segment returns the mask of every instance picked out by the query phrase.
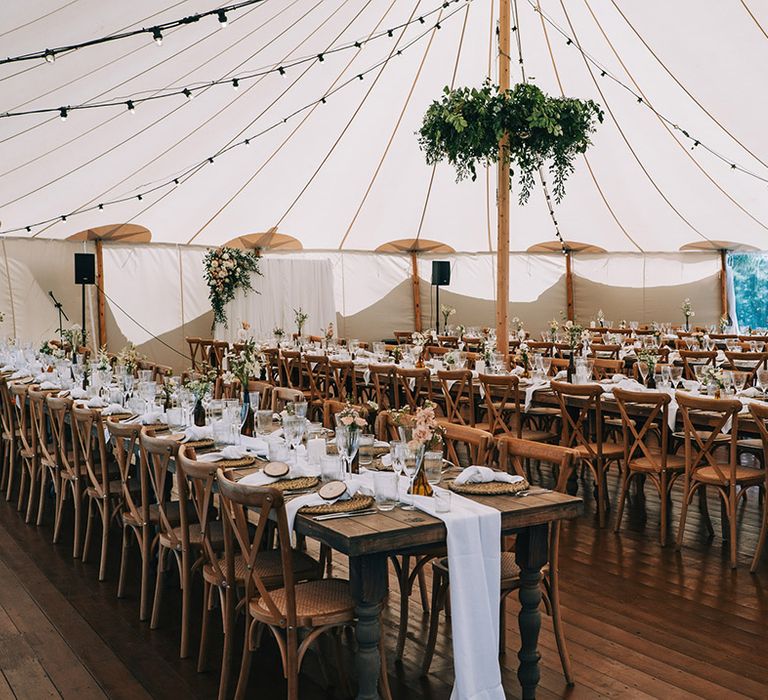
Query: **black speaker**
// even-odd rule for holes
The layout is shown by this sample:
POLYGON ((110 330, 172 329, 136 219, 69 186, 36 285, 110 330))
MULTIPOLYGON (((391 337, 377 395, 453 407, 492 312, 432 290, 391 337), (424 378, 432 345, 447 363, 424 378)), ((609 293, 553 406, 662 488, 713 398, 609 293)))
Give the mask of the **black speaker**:
POLYGON ((451 273, 449 261, 432 261, 432 277, 431 284, 433 285, 446 286, 450 284, 450 279, 451 273))
POLYGON ((75 253, 74 257, 75 265, 75 284, 95 284, 95 255, 91 253, 75 253))

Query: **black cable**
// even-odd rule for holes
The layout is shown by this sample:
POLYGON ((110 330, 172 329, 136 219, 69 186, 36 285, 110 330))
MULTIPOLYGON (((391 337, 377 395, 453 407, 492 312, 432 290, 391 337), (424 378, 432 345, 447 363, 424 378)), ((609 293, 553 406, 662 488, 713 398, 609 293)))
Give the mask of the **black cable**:
POLYGON ((223 24, 222 16, 226 22, 226 13, 235 11, 244 7, 263 2, 265 0, 243 0, 237 4, 216 8, 175 20, 173 20, 148 27, 144 27, 76 43, 0 59, 0 65, 5 64, 36 59, 43 59, 49 62, 53 62, 58 54, 137 36, 143 34, 151 34, 158 44, 162 43, 163 38, 162 31, 178 27, 187 26, 207 17, 215 15, 219 17, 219 21, 223 24))
POLYGON ((94 284, 94 285, 114 307, 121 311, 126 317, 147 333, 154 339, 186 360, 191 361, 191 357, 179 351, 148 330, 147 328, 127 312, 108 295, 98 284, 94 284))

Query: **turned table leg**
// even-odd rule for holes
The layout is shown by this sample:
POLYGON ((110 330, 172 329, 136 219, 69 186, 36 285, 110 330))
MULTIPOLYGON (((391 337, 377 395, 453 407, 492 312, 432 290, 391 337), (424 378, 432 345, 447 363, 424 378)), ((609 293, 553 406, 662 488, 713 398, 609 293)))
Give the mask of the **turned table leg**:
POLYGON ((383 599, 387 591, 387 558, 384 554, 350 557, 350 581, 352 593, 356 603, 356 636, 358 647, 356 657, 356 663, 358 674, 358 689, 357 700, 379 700, 378 683, 381 671, 381 660, 379 647, 381 638, 380 615, 383 599))
POLYGON ((516 561, 521 570, 519 596, 521 607, 518 618, 521 641, 521 647, 518 653, 519 662, 518 676, 521 686, 523 700, 533 700, 536 696, 536 691, 540 677, 538 641, 541 624, 540 604, 541 600, 541 569, 548 560, 548 525, 544 524, 523 529, 517 536, 516 561))

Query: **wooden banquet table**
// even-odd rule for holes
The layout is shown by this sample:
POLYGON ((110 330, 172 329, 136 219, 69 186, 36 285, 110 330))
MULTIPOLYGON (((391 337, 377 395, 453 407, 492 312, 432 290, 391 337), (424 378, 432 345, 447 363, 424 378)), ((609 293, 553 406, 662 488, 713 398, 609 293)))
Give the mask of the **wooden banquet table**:
MULTIPOLYGON (((359 681, 358 700, 373 700, 379 697, 377 687, 380 670, 379 642, 381 634, 379 616, 388 585, 388 555, 414 552, 446 543, 446 530, 442 521, 421 511, 398 510, 359 517, 351 517, 319 522, 300 514, 296 517, 295 528, 298 533, 313 537, 349 557, 350 584, 356 603, 358 652, 356 658, 359 681)), ((548 527, 557 521, 574 518, 582 514, 583 504, 580 498, 556 492, 546 492, 525 497, 503 496, 472 497, 475 501, 500 510, 502 535, 517 534, 516 561, 521 570, 519 627, 521 639, 518 675, 525 700, 535 698, 540 675, 538 641, 541 619, 539 609, 541 598, 541 569, 548 560, 548 527)))

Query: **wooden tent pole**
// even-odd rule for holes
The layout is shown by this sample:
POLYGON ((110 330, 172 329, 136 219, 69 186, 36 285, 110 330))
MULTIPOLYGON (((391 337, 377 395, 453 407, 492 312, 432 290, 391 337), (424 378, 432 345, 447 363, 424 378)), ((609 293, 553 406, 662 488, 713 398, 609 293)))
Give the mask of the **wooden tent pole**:
MULTIPOLYGON (((510 178, 507 143, 509 135, 504 135, 499 144, 499 154, 497 182, 497 279, 496 302, 496 334, 498 350, 502 352, 507 366, 509 362, 508 322, 509 288, 510 212, 510 178)), ((499 89, 504 92, 510 88, 510 0, 499 0, 499 89)))
POLYGON ((412 275, 413 312, 414 316, 414 330, 420 332, 422 331, 422 322, 420 298, 420 281, 418 271, 418 266, 417 255, 415 251, 411 251, 412 275))
POLYGON ((572 253, 570 249, 568 249, 565 254, 566 270, 566 285, 567 307, 567 319, 573 321, 575 317, 574 312, 573 274, 572 273, 572 253))
POLYGON ((720 283, 721 309, 721 317, 727 317, 729 313, 728 304, 726 260, 727 260, 727 250, 721 248, 720 253, 721 260, 720 283))
POLYGON ((104 275, 103 266, 103 241, 99 238, 95 239, 96 263, 97 304, 98 314, 98 329, 99 347, 104 347, 107 343, 107 333, 105 319, 104 275))

